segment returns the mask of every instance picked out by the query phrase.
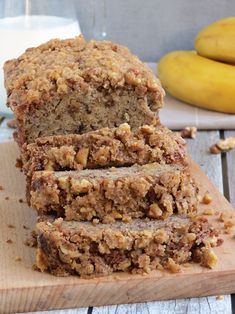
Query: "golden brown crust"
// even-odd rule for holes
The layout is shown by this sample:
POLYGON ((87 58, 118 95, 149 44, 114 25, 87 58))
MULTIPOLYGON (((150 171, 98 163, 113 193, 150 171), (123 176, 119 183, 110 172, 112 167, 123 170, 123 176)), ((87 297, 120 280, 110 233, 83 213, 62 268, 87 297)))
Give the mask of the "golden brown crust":
POLYGON ((216 262, 216 257, 212 251, 211 247, 215 245, 219 245, 220 241, 216 240, 218 235, 216 231, 208 224, 207 220, 203 220, 191 221, 182 217, 173 217, 166 222, 135 220, 128 224, 122 223, 117 223, 110 225, 99 225, 94 227, 91 223, 67 222, 59 219, 52 223, 47 221, 39 223, 37 227, 38 231, 38 250, 36 264, 39 270, 43 271, 47 270, 57 276, 66 276, 71 274, 75 274, 84 277, 89 276, 106 275, 118 271, 127 271, 136 273, 147 273, 152 270, 165 268, 172 272, 176 272, 180 270, 179 265, 186 262, 193 261, 198 262, 207 267, 213 267, 216 262))
POLYGON ((8 98, 8 104, 14 112, 17 119, 18 131, 17 139, 20 144, 32 142, 40 136, 74 133, 82 133, 108 126, 113 127, 117 126, 124 122, 130 122, 133 128, 145 124, 158 124, 156 113, 162 105, 164 92, 159 81, 153 74, 149 68, 136 57, 131 54, 127 48, 110 42, 85 41, 81 35, 75 39, 59 40, 52 40, 36 48, 29 49, 17 59, 7 61, 4 66, 5 82, 8 98))
POLYGON ((149 92, 154 96, 158 104, 164 94, 159 81, 152 73, 150 69, 135 56, 131 54, 127 48, 117 44, 107 41, 100 42, 92 40, 87 43, 81 35, 73 39, 62 40, 54 39, 38 47, 29 49, 17 59, 10 60, 6 62, 4 67, 5 75, 5 85, 9 99, 9 104, 14 110, 16 106, 21 106, 45 102, 49 100, 53 94, 63 95, 69 93, 70 88, 76 87, 80 88, 87 82, 91 83, 97 87, 102 86, 106 88, 110 87, 119 88, 123 86, 129 86, 137 89, 135 91, 141 95, 149 92))
POLYGON ((33 175, 30 188, 30 205, 35 208, 41 213, 45 212, 56 211, 59 215, 64 214, 67 220, 89 220, 98 219, 102 222, 111 222, 117 220, 127 221, 133 218, 148 216, 157 219, 166 219, 174 213, 186 214, 195 212, 198 201, 198 189, 188 172, 182 165, 169 165, 149 164, 142 166, 136 165, 129 167, 94 170, 70 171, 64 172, 42 171, 35 172, 33 175))

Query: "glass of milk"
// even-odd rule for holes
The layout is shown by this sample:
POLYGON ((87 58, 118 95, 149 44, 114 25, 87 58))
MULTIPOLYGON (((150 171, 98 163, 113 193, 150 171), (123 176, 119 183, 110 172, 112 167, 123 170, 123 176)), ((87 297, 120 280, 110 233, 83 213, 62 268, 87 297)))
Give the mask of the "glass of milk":
POLYGON ((27 48, 37 46, 53 38, 58 38, 62 39, 75 37, 81 33, 79 23, 77 19, 73 0, 5 0, 2 6, 2 13, 0 7, 0 90, 0 113, 11 113, 10 109, 6 107, 6 94, 4 85, 3 69, 2 68, 5 61, 20 56, 27 48))

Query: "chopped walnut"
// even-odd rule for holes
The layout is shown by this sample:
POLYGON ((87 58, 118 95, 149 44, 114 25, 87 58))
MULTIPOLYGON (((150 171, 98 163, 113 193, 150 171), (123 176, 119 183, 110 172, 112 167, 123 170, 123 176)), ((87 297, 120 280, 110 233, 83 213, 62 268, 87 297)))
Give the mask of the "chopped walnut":
POLYGON ((113 210, 111 214, 111 216, 115 219, 122 219, 123 215, 114 210, 113 210))
POLYGON ((210 147, 210 152, 213 154, 218 154, 222 152, 225 152, 231 150, 235 148, 235 137, 228 137, 228 138, 221 140, 220 140, 216 143, 210 147))
POLYGON ((204 255, 204 259, 202 263, 203 264, 208 267, 212 269, 216 266, 217 262, 218 259, 216 255, 212 250, 207 250, 209 251, 205 251, 204 255))
POLYGON ((180 271, 180 265, 176 264, 176 263, 172 258, 168 258, 168 260, 166 266, 169 271, 173 273, 181 272, 180 271))
POLYGON ((117 137, 123 138, 128 135, 130 135, 131 131, 130 125, 126 123, 124 123, 120 125, 116 130, 116 132, 115 132, 117 137))
POLYGON ((130 120, 129 114, 128 113, 124 113, 124 117, 125 121, 129 122, 130 120))
POLYGON ((211 146, 210 149, 209 148, 211 154, 217 154, 221 153, 221 151, 217 146, 216 144, 215 144, 211 146))
POLYGON ((202 203, 205 204, 210 204, 212 201, 212 197, 207 193, 203 196, 202 201, 202 203))
POLYGON ((87 148, 81 148, 77 153, 75 159, 76 157, 76 161, 82 165, 84 167, 86 167, 87 163, 87 161, 89 153, 89 149, 87 148))
POLYGON ((10 239, 9 238, 6 242, 6 243, 11 244, 14 242, 10 239))
POLYGON ((182 129, 180 133, 181 137, 186 138, 190 138, 194 139, 196 138, 197 128, 195 127, 188 127, 190 126, 186 127, 183 130, 182 129))
POLYGON ((92 182, 89 181, 85 179, 79 180, 73 179, 72 177, 71 182, 71 192, 78 195, 78 194, 83 193, 87 193, 93 186, 92 182))
POLYGON ((149 210, 148 215, 153 218, 157 218, 162 216, 162 214, 163 214, 161 209, 160 208, 157 203, 153 203, 155 204, 151 204, 149 210))
POLYGON ((154 133, 155 127, 152 125, 145 125, 141 127, 141 130, 143 133, 150 134, 154 133))
POLYGON ((62 189, 66 191, 70 191, 69 190, 70 185, 68 176, 63 176, 59 178, 58 179, 58 186, 62 189))
POLYGON ((225 222, 224 225, 225 233, 229 234, 230 233, 231 233, 233 228, 235 225, 235 221, 233 220, 229 220, 225 222))
POLYGON ((127 223, 131 221, 131 217, 127 215, 123 215, 122 220, 123 222, 127 223))

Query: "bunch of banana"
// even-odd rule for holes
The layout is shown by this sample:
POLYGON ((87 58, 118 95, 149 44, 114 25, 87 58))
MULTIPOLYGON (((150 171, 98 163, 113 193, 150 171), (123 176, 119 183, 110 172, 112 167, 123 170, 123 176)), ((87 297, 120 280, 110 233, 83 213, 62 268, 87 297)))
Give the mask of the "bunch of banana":
POLYGON ((194 105, 212 110, 229 113, 235 113, 235 65, 231 64, 235 62, 235 17, 230 17, 219 21, 210 25, 201 31, 197 36, 195 40, 195 46, 196 52, 192 51, 175 51, 168 54, 161 59, 158 65, 158 74, 163 86, 168 92, 177 98, 194 105))

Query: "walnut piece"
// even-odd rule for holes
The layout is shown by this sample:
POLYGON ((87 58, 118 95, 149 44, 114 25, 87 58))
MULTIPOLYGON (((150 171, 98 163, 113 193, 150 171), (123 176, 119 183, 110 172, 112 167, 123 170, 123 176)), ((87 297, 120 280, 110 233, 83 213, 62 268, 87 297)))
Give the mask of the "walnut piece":
POLYGON ((213 154, 218 154, 222 152, 226 152, 235 148, 235 137, 228 137, 228 138, 221 140, 220 140, 216 143, 210 147, 210 152, 213 154))
POLYGON ((154 203, 150 205, 149 211, 148 215, 153 218, 157 218, 162 216, 163 212, 162 211, 160 208, 157 203, 154 203))
POLYGON ((196 127, 189 126, 185 127, 183 130, 181 130, 180 134, 182 138, 190 138, 195 139, 196 137, 197 129, 196 127))
POLYGON ((84 167, 86 167, 87 163, 87 161, 89 153, 89 149, 87 148, 82 148, 77 152, 76 157, 76 161, 82 165, 84 167))
POLYGON ((224 225, 225 233, 229 234, 230 233, 231 233, 235 225, 235 221, 233 220, 229 220, 225 222, 224 225))
POLYGON ((74 194, 79 195, 81 193, 88 193, 88 191, 92 188, 93 184, 89 181, 85 179, 79 180, 73 179, 72 177, 71 182, 71 192, 74 194))
POLYGON ((204 256, 204 260, 205 266, 206 266, 212 269, 216 266, 217 262, 218 259, 216 255, 212 250, 209 250, 205 252, 204 256))

